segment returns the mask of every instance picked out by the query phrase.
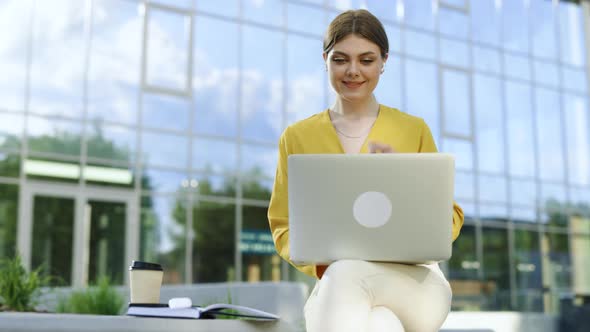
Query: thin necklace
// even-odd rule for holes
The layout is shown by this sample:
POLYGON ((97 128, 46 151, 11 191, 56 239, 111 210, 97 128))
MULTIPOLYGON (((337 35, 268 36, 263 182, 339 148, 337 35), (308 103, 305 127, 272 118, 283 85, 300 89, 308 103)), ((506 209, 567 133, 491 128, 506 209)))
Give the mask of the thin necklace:
POLYGON ((349 135, 345 133, 338 129, 339 128, 335 125, 333 125, 334 129, 340 134, 345 137, 351 139, 356 139, 365 137, 371 130, 373 126, 374 122, 373 122, 366 131, 359 136, 355 136, 349 135))

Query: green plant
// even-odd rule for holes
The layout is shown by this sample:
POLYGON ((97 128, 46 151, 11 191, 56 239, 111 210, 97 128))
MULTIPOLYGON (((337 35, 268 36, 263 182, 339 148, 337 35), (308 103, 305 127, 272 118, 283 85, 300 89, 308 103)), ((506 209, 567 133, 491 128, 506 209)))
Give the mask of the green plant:
POLYGON ((85 290, 73 292, 68 298, 60 298, 57 306, 56 311, 60 313, 73 313, 86 314, 109 315, 117 315, 121 312, 124 302, 123 296, 118 293, 110 284, 109 278, 104 277, 99 280, 97 285, 90 287, 85 290))
POLYGON ((18 254, 12 259, 3 259, 0 263, 0 302, 2 309, 18 311, 34 311, 36 303, 41 287, 48 285, 50 277, 41 275, 41 267, 31 272, 26 271, 22 264, 21 258, 18 254))

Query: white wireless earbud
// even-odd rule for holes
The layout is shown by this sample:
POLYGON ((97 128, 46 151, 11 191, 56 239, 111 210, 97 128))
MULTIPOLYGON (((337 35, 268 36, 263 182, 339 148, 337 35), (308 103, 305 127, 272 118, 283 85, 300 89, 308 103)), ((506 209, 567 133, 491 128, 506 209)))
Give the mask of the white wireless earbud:
POLYGON ((168 304, 171 309, 179 309, 190 308, 192 307, 192 303, 191 299, 187 297, 182 297, 184 298, 173 298, 168 301, 168 304))

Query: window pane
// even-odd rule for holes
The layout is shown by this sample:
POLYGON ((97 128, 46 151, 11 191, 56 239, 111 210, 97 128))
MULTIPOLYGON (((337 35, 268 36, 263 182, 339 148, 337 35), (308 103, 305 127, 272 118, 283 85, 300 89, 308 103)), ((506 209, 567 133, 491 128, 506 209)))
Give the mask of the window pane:
POLYGON ((330 7, 343 11, 351 9, 355 9, 359 8, 359 7, 363 1, 364 0, 348 0, 344 1, 338 0, 326 0, 327 3, 330 7))
POLYGON ((173 193, 190 187, 189 176, 184 172, 179 172, 163 170, 151 167, 142 169, 142 190, 164 193, 173 193))
POLYGON ((466 68, 466 69, 470 67, 469 54, 469 49, 467 44, 462 42, 458 41, 442 38, 440 40, 440 52, 441 62, 448 65, 466 68))
POLYGON ((484 280, 487 284, 489 293, 485 295, 486 299, 484 310, 510 310, 510 281, 508 249, 508 235, 506 230, 486 227, 483 227, 483 256, 484 280))
POLYGON ((511 204, 516 205, 534 207, 536 206, 536 196, 537 198, 536 189, 536 185, 534 181, 524 180, 510 179, 510 186, 511 204))
POLYGON ((234 17, 237 17, 239 13, 239 4, 240 0, 225 0, 223 1, 195 1, 195 4, 197 11, 202 11, 219 15, 234 17))
POLYGON ((435 27, 433 1, 429 0, 404 0, 404 10, 405 22, 408 26, 430 30, 434 30, 435 27))
POLYGON ((137 3, 114 0, 105 0, 93 2, 92 39, 92 44, 90 49, 88 73, 88 119, 101 119, 109 121, 136 125, 137 121, 138 98, 141 62, 141 48, 143 28, 143 19, 139 16, 137 3))
POLYGON ((239 77, 238 66, 238 24, 202 17, 197 17, 195 21, 194 42, 194 77, 193 81, 194 107, 194 130, 200 133, 233 137, 237 136, 238 116, 238 81, 239 77))
POLYGON ((536 61, 533 62, 534 68, 535 81, 552 87, 559 88, 559 73, 558 66, 554 63, 534 60, 536 61))
POLYGON ((508 131, 509 169, 511 175, 520 176, 535 176, 534 158, 533 121, 531 103, 531 91, 529 85, 507 81, 505 84, 507 124, 508 131))
POLYGON ((557 50, 555 30, 556 20, 555 2, 549 1, 530 1, 530 9, 532 28, 533 55, 537 57, 553 59, 557 59, 557 50))
POLYGON ((589 124, 587 102, 584 98, 574 95, 565 95, 563 99, 565 109, 566 133, 566 142, 568 147, 567 151, 568 155, 568 179, 571 184, 590 185, 590 141, 589 124))
POLYGON ((454 197, 458 199, 471 200, 475 200, 474 177, 473 173, 469 173, 460 171, 455 173, 455 192, 454 197))
POLYGON ((557 91, 541 88, 536 88, 535 93, 536 112, 537 139, 540 153, 539 156, 539 175, 541 179, 546 180, 564 181, 564 159, 561 124, 559 95, 557 91))
MULTIPOLYGON (((16 250, 17 222, 18 194, 19 196, 18 186, 5 184, 0 184, 0 259, 13 258, 16 250)), ((0 166, 1 168, 3 163, 0 159, 0 166)))
MULTIPOLYGON (((402 32, 399 26, 387 24, 385 22, 384 27, 388 38, 389 48, 389 60, 392 60, 392 52, 402 53, 401 47, 402 39, 402 32)), ((386 2, 378 0, 370 0, 373 1, 377 1, 381 2, 386 3, 386 2)))
MULTIPOLYGON (((191 178, 196 180, 198 184, 197 189, 190 189, 196 192, 201 196, 214 196, 234 198, 237 194, 237 189, 236 176, 232 175, 228 176, 204 174, 194 174, 191 178)), ((194 185, 191 181, 190 187, 194 187, 194 185)))
POLYGON ((437 67, 434 64, 407 59, 405 62, 405 89, 407 106, 406 112, 423 118, 430 127, 435 141, 439 138, 439 132, 437 124, 439 123, 439 117, 437 67))
POLYGON ((269 201, 270 199, 274 183, 274 179, 268 179, 258 177, 250 176, 243 176, 241 180, 242 194, 243 197, 249 199, 254 199, 258 200, 269 201))
POLYGON ((524 224, 522 223, 528 224, 537 222, 537 216, 535 208, 527 207, 510 207, 510 217, 515 224, 524 224))
POLYGON ((553 184, 541 183, 540 190, 539 204, 543 214, 541 217, 541 221, 545 223, 549 221, 551 213, 557 211, 561 213, 565 211, 566 203, 566 189, 564 185, 553 184))
POLYGON ((482 222, 508 222, 508 210, 506 205, 480 204, 479 209, 479 215, 482 222))
POLYGON ((401 83, 402 68, 400 58, 390 53, 385 68, 385 72, 380 76, 379 81, 374 93, 379 103, 395 108, 402 109, 402 81, 401 83))
POLYGON ((528 6, 525 1, 502 1, 502 7, 503 25, 504 31, 508 31, 511 33, 506 33, 502 36, 504 37, 503 45, 505 49, 525 53, 529 51, 528 25, 528 6))
POLYGON ((590 219, 586 216, 572 216, 571 221, 571 225, 572 231, 578 234, 572 236, 571 241, 572 272, 573 282, 573 291, 578 294, 587 294, 590 289, 590 276, 588 273, 588 266, 590 266, 590 234, 590 219))
POLYGON ((78 118, 82 118, 84 81, 84 56, 86 48, 86 15, 79 14, 89 11, 85 6, 88 2, 73 0, 58 0, 49 2, 45 1, 35 2, 35 9, 33 27, 33 40, 31 53, 30 92, 30 110, 36 113, 55 114, 78 118))
POLYGON ((478 0, 476 1, 470 1, 471 20, 472 38, 476 41, 494 46, 500 46, 500 38, 501 24, 499 2, 495 0, 478 0))
POLYGON ((497 50, 489 48, 473 45, 473 64, 476 70, 481 71, 487 72, 495 74, 500 74, 501 72, 500 54, 497 50))
POLYGON ((7 177, 18 177, 20 174, 20 166, 21 158, 20 154, 14 154, 4 153, 0 152, 0 176, 7 177))
POLYGON ((9 31, 5 31, 1 38, 2 42, 0 49, 0 85, 0 109, 16 110, 20 111, 24 110, 25 104, 26 55, 29 36, 29 27, 33 1, 31 0, 4 2, 0 5, 0 21, 11 27, 9 31))
POLYGON ((584 66, 586 62, 585 59, 586 52, 584 38, 584 20, 581 6, 577 4, 562 2, 560 2, 559 7, 560 41, 561 39, 561 58, 563 62, 577 66, 584 66))
POLYGON ((287 47, 287 66, 288 92, 286 96, 287 102, 287 115, 289 124, 306 118, 312 115, 323 111, 325 107, 325 99, 324 80, 326 80, 325 65, 318 49, 318 40, 289 35, 287 47))
MULTIPOLYGON (((372 0, 365 0, 366 6, 369 11, 375 15, 381 20, 392 21, 396 21, 401 19, 403 14, 403 1, 394 1, 372 0)), ((390 43, 392 42, 390 35, 390 43)))
POLYGON ((142 106, 142 126, 148 128, 165 129, 174 130, 182 132, 186 132, 189 128, 190 124, 190 100, 171 96, 146 93, 142 95, 143 108, 142 106))
POLYGON ((520 56, 504 53, 504 65, 505 75, 510 78, 519 79, 530 81, 531 79, 530 69, 530 65, 529 61, 527 57, 520 56))
POLYGON ((433 35, 431 34, 415 31, 407 29, 405 32, 405 52, 410 55, 430 60, 436 60, 436 41, 433 35))
POLYGON ((150 165, 174 167, 184 169, 188 167, 187 163, 188 149, 188 139, 184 136, 171 135, 146 131, 143 133, 141 142, 143 163, 150 165))
POLYGON ((282 51, 283 33, 245 26, 243 30, 243 58, 241 114, 242 118, 242 129, 243 137, 251 139, 276 143, 282 130, 283 87, 282 74, 282 61, 284 57, 282 51), (267 53, 274 55, 271 57, 259 55, 267 53))
POLYGON ((476 74, 474 77, 475 119, 477 145, 478 153, 478 168, 482 171, 497 173, 503 173, 505 168, 504 153, 504 128, 502 112, 502 100, 501 81, 496 78, 476 74))
POLYGON ((567 67, 562 67, 562 75, 563 80, 562 80, 564 88, 572 91, 581 93, 585 94, 587 91, 587 81, 586 76, 587 74, 586 69, 578 69, 567 67))
POLYGON ((216 282, 224 282, 237 280, 235 273, 234 261, 235 253, 235 218, 236 214, 235 209, 235 205, 231 204, 202 201, 197 201, 193 207, 193 227, 195 235, 193 242, 193 283, 216 282))
POLYGON ((249 206, 242 206, 242 219, 243 219, 241 247, 243 271, 242 280, 249 282, 270 281, 281 281, 280 275, 281 271, 280 266, 281 259, 277 254, 268 225, 267 211, 267 207, 249 206))
MULTIPOLYGON (((325 21, 325 13, 320 9, 313 7, 287 3, 288 29, 307 33, 319 36, 321 37, 326 28, 325 21)), ((313 48, 310 49, 318 48, 320 44, 316 42, 313 48)), ((313 54, 317 55, 317 52, 313 54)))
POLYGON ((86 134, 87 136, 87 154, 89 158, 97 158, 128 163, 136 159, 136 131, 123 127, 104 125, 96 123, 88 126, 86 134))
POLYGON ((516 283, 515 288, 517 292, 517 309, 521 311, 543 311, 542 274, 542 270, 541 259, 539 255, 540 250, 539 241, 539 234, 535 231, 516 229, 514 232, 514 269, 516 277, 516 283))
POLYGON ((147 49, 147 54, 146 83, 150 85, 181 91, 185 91, 188 87, 187 75, 188 61, 189 28, 190 17, 185 15, 149 7, 149 15, 147 49))
POLYGON ((6 149, 15 150, 20 148, 23 134, 24 120, 24 116, 21 114, 4 113, 0 112, 0 149, 6 149))
POLYGON ((439 7, 438 12, 439 18, 439 30, 442 35, 445 35, 466 40, 469 35, 469 25, 468 16, 463 12, 442 7, 439 7))
POLYGON ((473 170, 473 166, 472 143, 469 141, 449 138, 443 137, 443 143, 440 150, 443 152, 454 154, 455 158, 455 166, 457 170, 473 170))
POLYGON ((559 311, 559 299, 564 290, 568 290, 571 285, 571 263, 569 250, 570 246, 567 234, 555 233, 543 233, 541 241, 542 264, 544 266, 542 275, 543 285, 547 290, 548 295, 550 302, 545 310, 555 314, 559 311))
POLYGON ((267 0, 263 1, 255 0, 242 0, 242 14, 245 20, 277 26, 281 26, 283 22, 283 15, 282 14, 283 10, 281 0, 267 0))
POLYGON ((74 208, 75 204, 74 199, 44 196, 37 195, 33 197, 33 206, 31 264, 31 269, 36 269, 42 267, 45 272, 53 277, 51 281, 52 285, 69 286, 72 281, 72 257, 73 253, 72 245, 74 238, 74 208))
POLYGON ((481 267, 481 262, 478 260, 476 252, 476 234, 475 227, 471 225, 464 225, 461 230, 461 234, 457 240, 453 242, 453 254, 448 263, 449 269, 448 275, 453 294, 452 307, 452 311, 467 310, 478 310, 481 306, 479 299, 483 290, 482 284, 478 279, 478 271, 481 267))
POLYGON ((29 151, 34 152, 44 152, 64 154, 74 156, 79 156, 81 143, 81 124, 71 121, 66 121, 29 116, 27 127, 28 141, 29 151))
POLYGON ((243 144, 241 152, 242 159, 241 171, 243 175, 259 177, 263 176, 269 179, 273 179, 276 172, 276 160, 278 153, 276 148, 271 148, 267 147, 243 144))
POLYGON ((237 169, 237 147, 235 142, 224 141, 220 140, 213 140, 197 138, 193 142, 193 152, 192 169, 194 170, 218 173, 234 173, 237 169))
POLYGON ((480 175, 479 178, 479 199, 484 202, 505 203, 507 202, 507 185, 505 177, 494 176, 480 175))
POLYGON ((459 135, 467 137, 471 137, 472 133, 471 126, 471 115, 470 90, 471 86, 470 78, 467 72, 457 71, 443 68, 441 71, 442 75, 443 93, 443 111, 444 119, 443 119, 445 134, 450 134, 459 135))
POLYGON ((179 194, 177 195, 150 195, 142 197, 141 208, 140 247, 140 255, 142 260, 157 262, 166 268, 163 284, 179 284, 185 282, 185 254, 187 227, 186 210, 188 205, 188 201, 184 195, 179 194))

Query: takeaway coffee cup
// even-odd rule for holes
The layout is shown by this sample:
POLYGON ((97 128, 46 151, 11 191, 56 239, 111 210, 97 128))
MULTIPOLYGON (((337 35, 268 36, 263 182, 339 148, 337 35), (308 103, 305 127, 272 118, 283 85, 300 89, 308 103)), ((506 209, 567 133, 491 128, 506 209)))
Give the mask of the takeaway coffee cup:
POLYGON ((131 266, 129 267, 130 283, 130 303, 159 303, 160 299, 160 291, 163 275, 163 270, 160 264, 138 261, 133 261, 131 266))

